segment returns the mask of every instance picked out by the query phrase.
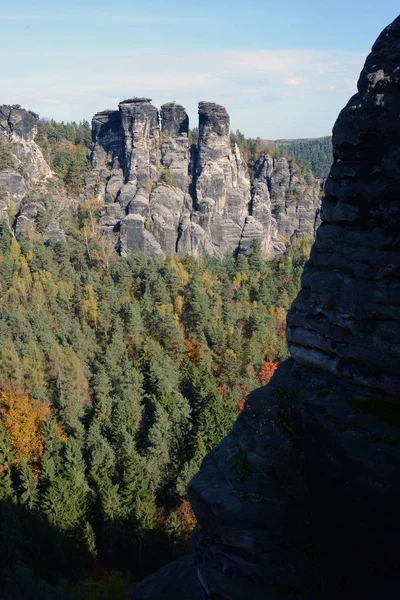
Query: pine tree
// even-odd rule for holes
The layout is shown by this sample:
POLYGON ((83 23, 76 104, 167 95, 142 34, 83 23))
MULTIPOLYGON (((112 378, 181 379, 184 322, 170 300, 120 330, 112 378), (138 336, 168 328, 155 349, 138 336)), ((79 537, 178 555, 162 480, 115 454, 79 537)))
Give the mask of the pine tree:
POLYGON ((8 500, 15 501, 15 495, 12 477, 13 464, 15 463, 15 456, 5 430, 0 419, 0 500, 8 500))
POLYGON ((38 494, 38 489, 37 482, 31 469, 30 469, 25 461, 21 460, 19 470, 19 478, 20 482, 19 487, 19 498, 22 505, 26 506, 29 510, 33 510, 37 504, 38 494))
POLYGON ((132 447, 131 452, 127 452, 124 458, 123 463, 121 498, 121 505, 123 513, 126 519, 133 516, 137 519, 141 527, 151 528, 155 525, 154 518, 154 496, 150 489, 150 484, 144 462, 132 447), (152 514, 152 519, 149 518, 152 514))

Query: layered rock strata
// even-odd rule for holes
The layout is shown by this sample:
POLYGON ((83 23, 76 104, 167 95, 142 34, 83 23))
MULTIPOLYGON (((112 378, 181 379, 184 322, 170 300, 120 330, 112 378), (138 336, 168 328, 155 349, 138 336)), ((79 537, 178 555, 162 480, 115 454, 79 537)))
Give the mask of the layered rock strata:
POLYGON ((189 148, 189 121, 185 109, 175 102, 164 104, 159 114, 147 98, 134 98, 120 103, 118 111, 104 111, 95 115, 92 124, 93 131, 92 172, 88 181, 86 195, 97 195, 104 204, 102 223, 103 229, 116 234, 122 255, 137 247, 150 256, 164 252, 171 254, 178 251, 195 255, 210 253, 220 257, 233 252, 248 252, 254 239, 260 239, 265 256, 271 257, 284 251, 287 244, 299 236, 314 237, 316 218, 320 203, 320 184, 314 181, 309 184, 290 167, 285 159, 271 159, 267 156, 262 157, 257 165, 253 187, 250 182, 251 177, 236 145, 231 145, 229 116, 225 108, 212 102, 200 102, 199 107, 199 136, 197 146, 189 148))
MULTIPOLYGON (((231 600, 304 599, 396 598, 400 593, 400 582, 398 558, 400 483, 400 414, 398 405, 400 361, 400 244, 400 151, 400 16, 378 38, 360 76, 358 91, 341 113, 333 130, 334 159, 322 208, 322 221, 302 282, 302 289, 288 316, 287 333, 292 357, 281 365, 268 385, 253 392, 229 435, 205 459, 200 470, 189 485, 189 498, 198 520, 193 542, 197 573, 207 599, 231 600)), ((190 593, 169 592, 168 574, 165 570, 164 586, 152 595, 148 593, 158 576, 141 583, 133 598, 188 600, 190 593)), ((190 587, 191 574, 189 558, 181 561, 180 580, 190 587)))

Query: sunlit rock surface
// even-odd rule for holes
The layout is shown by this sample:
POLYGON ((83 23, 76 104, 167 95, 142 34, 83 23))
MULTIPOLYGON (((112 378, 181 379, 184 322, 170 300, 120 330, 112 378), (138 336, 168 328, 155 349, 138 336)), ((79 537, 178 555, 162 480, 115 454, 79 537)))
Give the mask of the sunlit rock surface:
POLYGON ((120 103, 117 111, 104 111, 96 114, 92 120, 93 146, 91 157, 92 172, 87 180, 86 196, 98 196, 103 205, 102 228, 117 238, 120 251, 124 256, 137 247, 150 256, 160 252, 171 254, 176 252, 189 253, 198 256, 207 253, 220 257, 237 252, 249 252, 254 239, 260 239, 264 256, 270 258, 285 251, 287 245, 299 237, 314 237, 320 205, 321 184, 313 178, 309 183, 292 168, 284 158, 271 159, 268 155, 262 156, 256 165, 253 180, 237 146, 231 143, 230 118, 225 108, 213 102, 199 102, 199 133, 197 145, 189 146, 189 120, 185 109, 175 102, 163 104, 159 113, 148 98, 134 98, 120 103), (143 217, 132 222, 131 214, 143 217), (139 232, 139 221, 145 231, 139 232))

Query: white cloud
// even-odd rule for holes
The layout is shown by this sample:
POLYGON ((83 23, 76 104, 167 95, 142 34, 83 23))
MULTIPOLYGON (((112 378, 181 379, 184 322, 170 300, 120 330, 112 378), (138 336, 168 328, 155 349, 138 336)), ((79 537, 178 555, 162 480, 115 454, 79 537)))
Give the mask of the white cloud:
POLYGON ((26 77, 2 78, 2 101, 19 103, 47 116, 66 119, 90 118, 96 111, 116 107, 120 100, 134 96, 150 96, 157 106, 169 100, 176 100, 187 108, 192 119, 196 121, 197 102, 206 98, 228 105, 235 128, 240 127, 246 134, 272 137, 295 136, 328 134, 335 117, 352 92, 356 92, 356 83, 364 58, 364 54, 352 52, 342 53, 294 50, 225 51, 190 54, 138 54, 116 53, 110 58, 97 50, 95 54, 87 56, 76 55, 76 61, 72 50, 68 51, 69 60, 74 67, 54 74, 50 67, 48 73, 39 70, 26 77))
POLYGON ((298 77, 290 77, 286 78, 283 82, 284 85, 291 86, 300 86, 306 83, 307 81, 307 79, 306 78, 297 76, 298 77))

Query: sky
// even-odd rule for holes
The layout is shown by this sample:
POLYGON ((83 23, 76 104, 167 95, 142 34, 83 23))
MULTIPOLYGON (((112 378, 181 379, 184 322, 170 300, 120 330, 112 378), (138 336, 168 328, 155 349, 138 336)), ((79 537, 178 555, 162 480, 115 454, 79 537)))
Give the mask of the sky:
POLYGON ((58 5, 54 0, 20 0, 15 4, 0 0, 0 104, 17 103, 46 117, 58 120, 90 120, 97 111, 117 107, 120 101, 135 96, 148 96, 157 107, 173 99, 187 108, 191 127, 197 126, 197 103, 202 100, 211 100, 224 105, 230 114, 232 130, 238 129, 247 136, 268 139, 329 136, 338 113, 356 91, 356 83, 364 61, 377 35, 400 13, 398 0, 280 0, 163 0, 72 0, 58 5))

